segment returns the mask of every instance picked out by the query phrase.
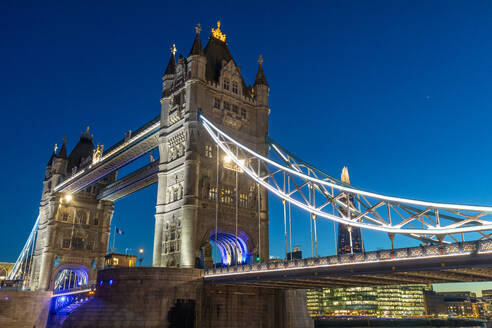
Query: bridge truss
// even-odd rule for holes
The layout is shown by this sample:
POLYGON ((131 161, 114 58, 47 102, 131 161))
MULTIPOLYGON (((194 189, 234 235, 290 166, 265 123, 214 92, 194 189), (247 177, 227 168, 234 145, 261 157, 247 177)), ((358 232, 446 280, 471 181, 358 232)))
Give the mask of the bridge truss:
POLYGON ((200 113, 199 119, 205 129, 229 160, 233 161, 239 170, 245 173, 261 186, 282 199, 284 210, 284 222, 285 224, 286 205, 293 205, 309 213, 310 223, 314 233, 314 240, 317 256, 317 220, 326 219, 353 227, 373 230, 387 233, 392 241, 396 234, 406 235, 429 244, 465 241, 465 234, 476 233, 480 239, 490 239, 492 227, 492 207, 430 202, 383 195, 362 190, 340 181, 301 160, 270 139, 270 158, 265 157, 235 140, 219 129, 200 113))

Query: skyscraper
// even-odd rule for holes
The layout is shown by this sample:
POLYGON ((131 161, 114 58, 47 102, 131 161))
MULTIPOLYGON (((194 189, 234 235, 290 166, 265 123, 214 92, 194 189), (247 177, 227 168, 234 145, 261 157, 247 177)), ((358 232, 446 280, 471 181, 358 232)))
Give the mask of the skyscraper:
MULTIPOLYGON (((358 253, 363 252, 363 246, 361 229, 357 227, 354 227, 338 223, 338 237, 337 254, 358 253)), ((355 203, 352 195, 345 195, 342 197, 340 197, 340 202, 347 205, 351 208, 355 209, 355 203)), ((342 168, 341 181, 346 184, 350 184, 350 181, 347 167, 342 168)), ((354 216, 354 212, 348 211, 346 207, 340 205, 340 211, 342 212, 343 216, 348 217, 348 212, 350 212, 350 217, 353 218, 354 216)))

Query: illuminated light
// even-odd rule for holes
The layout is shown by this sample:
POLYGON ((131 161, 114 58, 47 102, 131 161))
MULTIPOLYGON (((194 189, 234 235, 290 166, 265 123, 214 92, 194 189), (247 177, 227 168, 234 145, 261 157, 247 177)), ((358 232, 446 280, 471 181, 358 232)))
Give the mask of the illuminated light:
POLYGON ((218 137, 211 129, 232 143, 256 157, 284 171, 288 172, 301 178, 340 190, 389 201, 400 202, 408 204, 449 209, 480 211, 492 213, 492 207, 438 203, 422 201, 382 195, 348 187, 342 186, 326 181, 311 177, 303 173, 281 165, 261 155, 239 143, 226 134, 221 131, 216 127, 202 115, 199 115, 206 130, 223 151, 244 171, 257 182, 264 187, 281 198, 286 200, 300 208, 324 218, 340 223, 361 228, 392 233, 409 234, 444 234, 492 230, 492 223, 480 226, 473 226, 457 228, 442 227, 427 229, 403 229, 397 226, 393 227, 386 224, 378 226, 371 225, 366 223, 356 222, 322 212, 315 208, 304 204, 296 200, 291 198, 286 194, 278 190, 257 176, 252 170, 241 164, 239 160, 235 158, 233 154, 218 138, 218 137))
POLYGON ((113 283, 113 281, 111 278, 109 281, 109 282, 110 287, 113 283))
POLYGON ((226 163, 230 163, 232 159, 231 158, 231 157, 226 155, 224 158, 224 162, 226 163))
POLYGON ((60 296, 60 301, 63 302, 67 301, 66 300, 66 296, 62 296, 61 298, 60 296))
POLYGON ((8 301, 9 299, 9 297, 7 295, 4 299, 6 300, 4 301, 8 301))
POLYGON ((98 285, 103 286, 103 281, 100 281, 100 284, 98 285))
POLYGON ((140 248, 139 251, 140 254, 143 254, 144 253, 144 249, 142 248, 140 248))
POLYGON ((90 295, 94 295, 95 293, 96 292, 92 290, 87 293, 90 295))
POLYGON ((71 194, 66 194, 64 197, 65 201, 68 203, 70 203, 72 201, 73 197, 71 194))

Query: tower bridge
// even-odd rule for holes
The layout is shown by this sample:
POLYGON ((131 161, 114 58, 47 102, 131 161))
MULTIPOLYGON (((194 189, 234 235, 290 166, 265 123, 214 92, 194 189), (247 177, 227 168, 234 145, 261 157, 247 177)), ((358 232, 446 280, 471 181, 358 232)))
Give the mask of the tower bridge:
MULTIPOLYGON (((105 150, 101 145, 94 146, 92 134, 85 132, 69 155, 65 140, 59 151, 55 149, 47 165, 39 214, 32 231, 8 279, 20 281, 24 288, 33 291, 57 291, 57 298, 88 291, 87 286, 97 285, 96 297, 107 301, 122 298, 112 311, 116 313, 131 304, 137 308, 149 300, 158 301, 156 289, 166 295, 171 287, 175 288, 167 307, 178 299, 197 303, 196 319, 216 327, 223 318, 225 326, 231 327, 230 313, 240 318, 243 308, 234 308, 220 296, 228 295, 238 302, 242 295, 253 296, 244 304, 263 313, 255 319, 260 325, 275 326, 279 319, 260 311, 281 299, 299 300, 299 294, 287 294, 293 289, 411 283, 486 281, 492 278, 492 207, 430 202, 383 195, 352 187, 345 169, 341 181, 301 160, 268 136, 269 108, 269 85, 265 76, 261 55, 254 84, 247 84, 231 54, 219 24, 212 32, 205 47, 201 43, 201 27, 197 25, 195 38, 188 56, 177 56, 174 44, 162 81, 161 113, 134 132, 129 131, 122 140, 105 150), (154 243, 152 268, 136 268, 132 271, 103 270, 115 201, 157 182, 154 243), (269 262, 269 196, 282 199, 285 253, 292 252, 292 206, 306 212, 305 224, 310 226, 312 259, 269 262), (318 220, 330 220, 339 225, 339 242, 336 256, 320 256, 318 248, 318 220), (389 237, 389 249, 373 252, 364 250, 360 229, 371 229, 389 237), (160 156, 120 179, 116 171, 157 148, 160 156), (418 247, 395 248, 394 237, 399 233, 424 244, 418 247), (131 302, 128 293, 145 287, 151 296, 141 295, 131 302), (283 291, 264 294, 264 288, 283 291)), ((102 314, 96 308, 84 305, 78 315, 87 310, 99 319, 102 314)))

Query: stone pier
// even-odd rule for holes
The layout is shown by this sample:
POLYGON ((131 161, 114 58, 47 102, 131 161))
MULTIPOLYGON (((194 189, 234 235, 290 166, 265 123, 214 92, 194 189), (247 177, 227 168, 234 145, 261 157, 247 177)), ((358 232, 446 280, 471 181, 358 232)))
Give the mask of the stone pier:
POLYGON ((16 290, 8 290, 2 289, 0 292, 0 327, 5 328, 39 328, 46 327, 46 325, 48 318, 52 293, 45 291, 36 291, 36 292, 16 290))
POLYGON ((99 271, 96 296, 76 310, 65 321, 62 327, 212 327, 216 328, 265 327, 291 327, 301 328, 313 327, 313 322, 307 314, 304 292, 300 291, 238 286, 213 285, 203 285, 203 270, 196 269, 140 267, 138 268, 110 269, 99 271))

